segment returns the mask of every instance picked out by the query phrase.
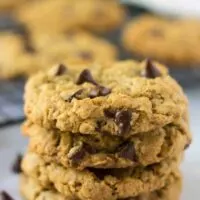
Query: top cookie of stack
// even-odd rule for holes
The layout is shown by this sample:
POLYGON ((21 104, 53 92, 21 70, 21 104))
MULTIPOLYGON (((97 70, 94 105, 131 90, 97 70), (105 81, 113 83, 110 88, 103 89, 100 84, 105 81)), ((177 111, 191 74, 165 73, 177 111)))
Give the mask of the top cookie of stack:
POLYGON ((88 67, 84 65, 70 67, 65 69, 62 65, 54 68, 48 73, 40 73, 29 80, 26 86, 25 101, 25 112, 28 118, 33 122, 47 128, 56 128, 62 131, 68 131, 73 133, 90 134, 94 134, 97 130, 101 132, 107 132, 107 134, 124 136, 129 135, 133 135, 137 133, 146 132, 156 129, 177 121, 183 118, 187 109, 187 100, 182 90, 179 86, 168 74, 166 69, 157 64, 153 64, 149 61, 141 63, 129 61, 112 64, 109 67, 104 65, 90 65, 89 70, 82 70, 88 67))

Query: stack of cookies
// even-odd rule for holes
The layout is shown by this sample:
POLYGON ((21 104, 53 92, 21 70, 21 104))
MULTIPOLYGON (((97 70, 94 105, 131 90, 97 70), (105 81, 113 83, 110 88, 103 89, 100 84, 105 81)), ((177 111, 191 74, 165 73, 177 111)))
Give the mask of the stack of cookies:
POLYGON ((191 139, 188 122, 188 110, 187 99, 178 84, 169 76, 166 68, 157 63, 147 60, 141 63, 133 61, 123 61, 108 65, 96 64, 88 66, 84 65, 78 66, 68 66, 60 65, 53 67, 49 72, 42 72, 30 78, 25 89, 25 111, 27 119, 22 128, 23 133, 30 138, 27 152, 22 162, 22 171, 20 187, 22 196, 28 200, 41 200, 45 199, 54 200, 179 200, 182 180, 179 168, 185 149, 189 146, 191 139))

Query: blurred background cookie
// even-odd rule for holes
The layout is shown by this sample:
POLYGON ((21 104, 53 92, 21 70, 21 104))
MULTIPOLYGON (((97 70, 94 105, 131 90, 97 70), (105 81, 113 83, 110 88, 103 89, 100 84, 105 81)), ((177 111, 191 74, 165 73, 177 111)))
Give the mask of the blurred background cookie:
POLYGON ((170 66, 181 67, 181 68, 188 67, 193 67, 200 64, 200 51, 198 51, 200 44, 200 23, 198 20, 161 18, 163 17, 149 15, 144 15, 137 18, 128 23, 124 31, 123 36, 123 42, 126 49, 135 55, 138 56, 151 58, 166 63, 170 66))
POLYGON ((22 76, 24 77, 29 76, 37 72, 37 71, 44 70, 51 67, 52 65, 63 62, 66 63, 84 64, 88 63, 97 62, 106 62, 104 63, 112 62, 117 59, 118 54, 117 52, 117 48, 104 39, 94 36, 89 33, 83 32, 74 32, 71 34, 60 34, 50 35, 43 33, 44 34, 26 36, 9 32, 5 32, 0 35, 0 46, 1 52, 0 59, 0 77, 5 79, 17 77, 22 76))
POLYGON ((0 12, 7 12, 12 10, 16 8, 20 5, 24 3, 25 1, 29 1, 27 0, 1 0, 0 3, 0 12))
POLYGON ((102 32, 109 31, 115 29, 121 25, 125 18, 125 12, 122 6, 120 6, 119 1, 113 0, 84 0, 84 4, 82 0, 45 0, 41 1, 39 0, 28 2, 20 7, 16 12, 16 19, 23 23, 31 30, 35 32, 64 32, 73 28, 78 28, 76 27, 85 28, 93 31, 102 32))

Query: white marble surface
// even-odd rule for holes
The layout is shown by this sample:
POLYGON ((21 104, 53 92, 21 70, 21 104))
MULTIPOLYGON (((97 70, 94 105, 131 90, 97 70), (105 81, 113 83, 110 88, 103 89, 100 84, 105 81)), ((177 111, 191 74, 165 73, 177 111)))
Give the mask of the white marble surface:
MULTIPOLYGON (((185 161, 182 166, 183 171, 185 180, 184 181, 184 189, 183 194, 181 200, 199 200, 200 192, 200 185, 199 187, 200 179, 200 132, 199 134, 200 126, 200 88, 198 89, 191 89, 186 91, 190 100, 191 125, 194 140, 190 148, 186 153, 185 161)), ((19 193, 18 195, 17 177, 12 174, 10 170, 11 164, 17 153, 24 151, 25 147, 27 143, 27 139, 20 136, 20 131, 19 125, 14 126, 10 127, 0 130, 0 173, 0 190, 5 189, 11 193, 15 199, 20 200, 19 193)))

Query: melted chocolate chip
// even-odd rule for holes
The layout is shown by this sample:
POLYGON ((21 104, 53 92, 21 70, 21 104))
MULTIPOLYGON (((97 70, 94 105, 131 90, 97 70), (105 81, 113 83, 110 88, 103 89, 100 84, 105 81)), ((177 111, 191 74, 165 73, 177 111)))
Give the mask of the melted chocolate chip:
POLYGON ((96 88, 92 89, 88 95, 90 98, 93 98, 101 96, 105 96, 111 93, 111 89, 101 86, 97 86, 96 88))
POLYGON ((98 153, 97 152, 97 150, 95 148, 88 144, 84 143, 83 147, 84 145, 83 149, 84 148, 87 153, 92 154, 98 153))
POLYGON ((119 149, 118 155, 123 158, 125 158, 135 162, 137 162, 137 158, 135 148, 133 143, 132 142, 128 142, 128 143, 123 144, 119 149))
POLYGON ((131 111, 127 110, 125 111, 121 110, 123 111, 117 111, 115 115, 115 121, 119 128, 118 133, 119 135, 123 135, 127 133, 130 129, 131 127, 130 123, 131 121, 132 115, 131 111))
POLYGON ((90 145, 85 143, 81 143, 81 144, 72 148, 69 153, 68 156, 69 159, 72 160, 72 163, 79 163, 85 156, 85 155, 89 153, 90 154, 95 154, 97 152, 95 148, 90 145))
POLYGON ((0 194, 0 200, 15 200, 5 191, 1 191, 0 194))
POLYGON ((151 78, 149 79, 159 77, 162 75, 160 72, 152 62, 149 58, 148 60, 147 58, 146 65, 144 72, 143 71, 142 76, 146 77, 147 78, 151 78))
POLYGON ((14 163, 13 162, 12 171, 17 174, 18 174, 22 172, 21 167, 21 163, 23 156, 20 154, 18 155, 17 156, 14 163))
POLYGON ((87 60, 91 60, 92 58, 93 57, 91 52, 88 52, 84 51, 86 52, 81 52, 78 54, 82 59, 87 60))
POLYGON ((72 148, 68 154, 68 158, 73 162, 71 163, 78 163, 85 157, 86 153, 85 149, 84 148, 83 144, 76 146, 72 148))
POLYGON ((95 85, 99 85, 97 83, 92 76, 91 72, 87 69, 83 70, 80 74, 76 83, 78 85, 82 84, 86 82, 91 83, 95 85))
POLYGON ((81 89, 77 91, 68 98, 67 101, 71 102, 73 98, 80 99, 79 96, 82 94, 83 90, 84 89, 81 89))
POLYGON ((55 73, 55 76, 60 76, 66 73, 67 69, 65 65, 61 64, 59 64, 55 73))
POLYGON ((104 115, 109 118, 115 118, 115 116, 116 112, 108 109, 105 109, 104 111, 104 115))

